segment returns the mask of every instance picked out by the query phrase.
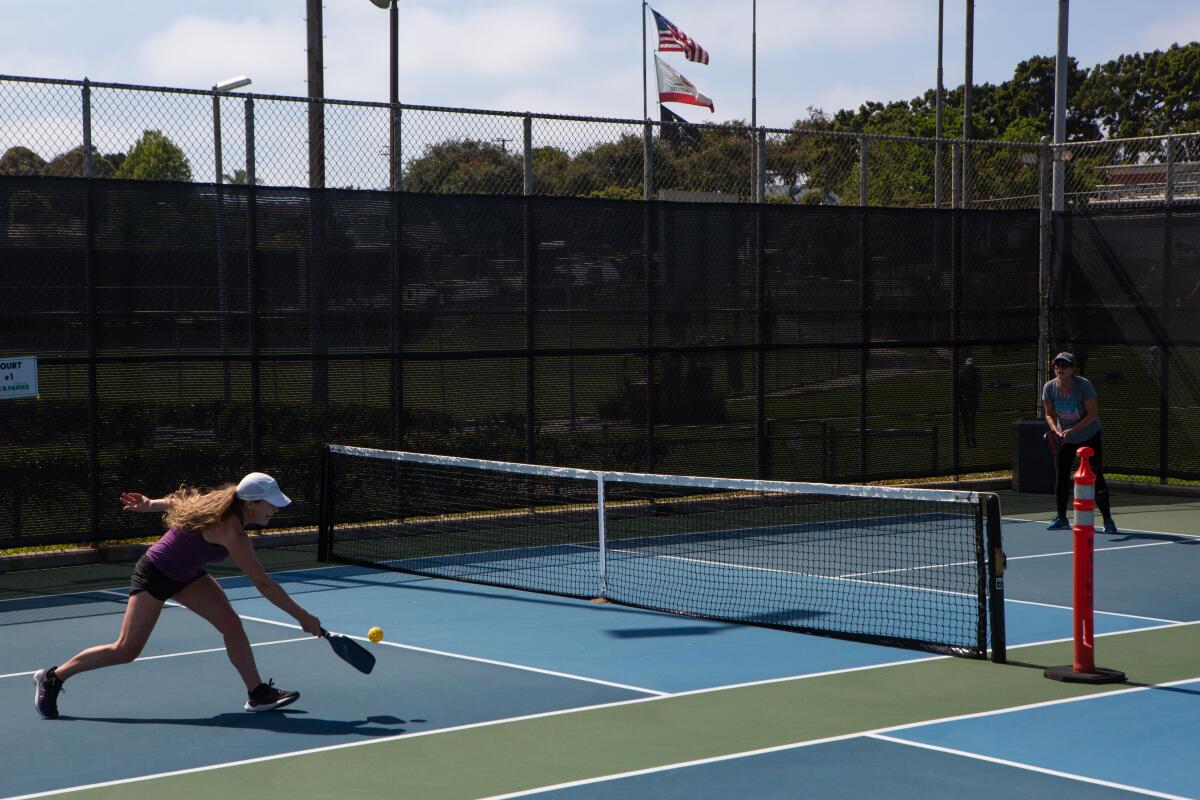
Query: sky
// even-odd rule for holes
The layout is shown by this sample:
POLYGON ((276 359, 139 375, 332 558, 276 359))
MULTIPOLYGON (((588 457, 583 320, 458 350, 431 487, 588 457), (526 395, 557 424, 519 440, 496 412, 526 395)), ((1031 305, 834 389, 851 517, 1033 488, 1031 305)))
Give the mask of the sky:
MULTIPOLYGON (((641 119, 643 106, 641 0, 400 0, 400 101, 413 104, 641 119)), ((205 88, 232 75, 250 75, 256 94, 306 95, 305 0, 250 0, 160 1, 0 0, 0 74, 195 88, 205 88)), ((757 123, 786 129, 812 106, 831 112, 869 101, 908 100, 931 88, 936 81, 938 1, 928 0, 757 0, 757 123)), ((715 111, 676 104, 672 110, 693 121, 751 120, 752 0, 658 0, 652 5, 711 53, 709 66, 688 62, 678 52, 661 56, 715 101, 715 111)), ((1200 5, 1192 0, 1150 0, 1134 7, 1126 0, 1076 0, 1070 7, 1070 55, 1089 68, 1123 53, 1155 50, 1200 39, 1200 5)), ((325 95, 334 99, 388 100, 389 14, 368 0, 324 0, 325 95)), ((1058 4, 1055 0, 975 0, 974 82, 1006 81, 1022 59, 1056 52, 1058 4)), ((948 89, 963 83, 966 0, 945 0, 944 79, 948 89)), ((656 117, 652 50, 647 52, 650 114, 656 117)), ((647 20, 647 40, 653 48, 653 21, 647 20)))

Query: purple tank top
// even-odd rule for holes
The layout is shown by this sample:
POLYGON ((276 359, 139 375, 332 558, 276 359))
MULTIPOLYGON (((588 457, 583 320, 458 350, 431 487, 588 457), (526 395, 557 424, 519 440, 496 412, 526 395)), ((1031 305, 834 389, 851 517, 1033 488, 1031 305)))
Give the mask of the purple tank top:
POLYGON ((206 564, 224 559, 228 556, 228 550, 223 546, 211 543, 205 540, 199 531, 181 527, 172 527, 158 541, 147 550, 146 557, 164 576, 179 582, 190 582, 202 573, 206 564))

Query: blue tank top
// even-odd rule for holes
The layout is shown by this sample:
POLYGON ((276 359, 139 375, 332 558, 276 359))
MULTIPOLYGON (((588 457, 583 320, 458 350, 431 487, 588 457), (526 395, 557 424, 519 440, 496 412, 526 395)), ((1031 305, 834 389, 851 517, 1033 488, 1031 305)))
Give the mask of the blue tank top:
POLYGON ((164 576, 179 582, 189 582, 200 576, 207 564, 224 559, 228 556, 228 551, 224 546, 211 543, 205 540, 200 531, 182 527, 172 527, 158 541, 147 550, 145 556, 164 576))

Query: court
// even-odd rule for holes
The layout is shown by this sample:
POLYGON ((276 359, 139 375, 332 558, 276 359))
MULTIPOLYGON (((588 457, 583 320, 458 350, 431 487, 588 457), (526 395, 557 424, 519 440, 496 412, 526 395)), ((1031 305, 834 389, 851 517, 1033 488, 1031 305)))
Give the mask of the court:
POLYGON ((138 662, 75 677, 60 699, 61 720, 40 721, 31 705, 32 671, 115 635, 123 608, 126 564, 0 575, 0 625, 9 644, 0 654, 0 701, 6 764, 0 797, 201 797, 216 793, 313 798, 353 795, 445 798, 548 797, 863 797, 873 792, 914 799, 969 790, 979 796, 1200 797, 1200 775, 1189 765, 1200 709, 1200 601, 1193 589, 1200 559, 1195 500, 1119 494, 1113 500, 1122 534, 1096 537, 1097 664, 1126 671, 1128 683, 1092 687, 1046 680, 1042 669, 1071 661, 1071 533, 1044 531, 1048 497, 1003 493, 1008 665, 493 587, 312 561, 308 552, 264 553, 277 579, 331 630, 358 637, 379 659, 371 676, 354 672, 232 573, 221 578, 249 632, 263 675, 302 692, 300 702, 277 713, 254 715, 241 711, 242 691, 215 631, 185 609, 169 608, 138 662), (370 624, 384 628, 385 642, 372 646, 364 637, 370 624))

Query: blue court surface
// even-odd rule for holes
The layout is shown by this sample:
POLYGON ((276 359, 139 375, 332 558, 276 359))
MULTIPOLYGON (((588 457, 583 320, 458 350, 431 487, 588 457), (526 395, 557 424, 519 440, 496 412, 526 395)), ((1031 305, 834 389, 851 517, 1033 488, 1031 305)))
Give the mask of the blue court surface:
POLYGON ((1142 530, 1096 537, 1096 663, 1126 670, 1129 682, 1096 688, 1045 680, 1042 668, 1071 661, 1071 535, 1046 533, 1044 523, 1005 519, 1008 665, 857 642, 344 565, 321 566, 276 573, 277 580, 328 629, 360 638, 379 659, 371 676, 355 673, 239 577, 221 579, 252 641, 261 673, 303 696, 287 710, 257 715, 243 712, 244 692, 214 629, 186 609, 169 607, 137 662, 75 676, 60 699, 61 720, 43 722, 32 709, 32 672, 117 635, 123 611, 123 587, 0 600, 0 709, 1 797, 186 798, 226 794, 302 797, 339 796, 621 798, 936 797, 1200 797, 1200 773, 1193 761, 1200 721, 1200 592, 1200 537, 1142 530), (383 644, 366 644, 365 631, 374 624, 386 631, 383 644))

